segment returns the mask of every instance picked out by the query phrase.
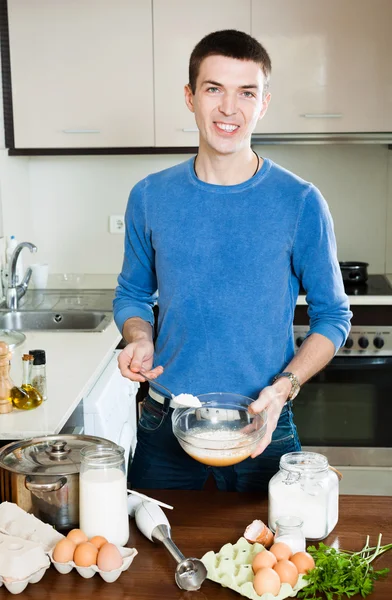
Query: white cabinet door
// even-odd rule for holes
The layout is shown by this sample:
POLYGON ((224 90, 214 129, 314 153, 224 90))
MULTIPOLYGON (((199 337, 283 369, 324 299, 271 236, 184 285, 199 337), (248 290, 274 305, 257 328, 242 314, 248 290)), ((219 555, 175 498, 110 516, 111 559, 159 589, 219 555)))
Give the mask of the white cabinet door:
POLYGON ((265 117, 259 122, 256 132, 264 133, 383 132, 392 131, 392 37, 391 33, 392 13, 392 1, 386 0, 252 0, 252 33, 266 48, 272 59, 271 102, 265 117))
POLYGON ((188 82, 188 66, 190 55, 195 45, 206 35, 216 30, 237 29, 250 33, 250 0, 196 0, 154 0, 154 56, 156 147, 175 146, 197 146, 199 138, 193 114, 186 107, 184 97, 184 87, 188 82))
POLYGON ((15 140, 15 148, 123 147, 154 146, 153 105, 152 23, 152 0, 13 0, 8 1, 10 39, 11 73, 12 80, 15 140))

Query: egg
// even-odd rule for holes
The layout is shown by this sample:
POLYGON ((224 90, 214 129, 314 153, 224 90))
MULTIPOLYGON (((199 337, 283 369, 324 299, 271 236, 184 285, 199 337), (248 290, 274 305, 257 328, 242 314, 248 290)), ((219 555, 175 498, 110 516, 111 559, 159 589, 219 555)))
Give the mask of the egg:
POLYGON ((76 547, 73 560, 77 566, 86 567, 96 564, 97 560, 98 550, 94 545, 89 542, 82 542, 76 547))
POLYGON ((274 554, 267 550, 265 550, 256 554, 253 559, 252 564, 252 568, 254 573, 255 573, 262 568, 267 567, 271 568, 278 562, 274 554))
POLYGON ((297 568, 294 563, 289 560, 284 559, 277 562, 273 568, 279 576, 281 583, 287 583, 293 587, 294 587, 298 580, 298 572, 297 568))
POLYGON ((99 550, 103 544, 108 543, 108 541, 105 537, 101 536, 97 535, 99 536, 95 536, 90 539, 89 542, 96 546, 97 549, 99 550))
POLYGON ((248 542, 252 543, 261 543, 264 547, 269 548, 272 544, 274 540, 274 536, 271 530, 260 520, 254 520, 251 524, 247 526, 243 535, 248 542))
POLYGON ((315 563, 313 557, 309 553, 305 552, 296 552, 289 560, 297 567, 298 573, 302 574, 306 573, 311 570, 315 567, 315 563))
POLYGON ((289 560, 292 555, 293 554, 291 548, 286 544, 282 542, 279 542, 275 543, 271 546, 270 551, 271 552, 275 555, 278 561, 281 560, 289 560))
POLYGON ((67 538, 71 540, 77 545, 81 543, 89 541, 87 536, 82 530, 78 529, 73 529, 67 534, 67 538))
POLYGON ((65 563, 73 560, 73 557, 76 546, 74 542, 70 539, 64 538, 59 541, 56 545, 53 551, 53 561, 61 563, 65 563))
POLYGON ((271 568, 266 567, 259 570, 256 574, 254 578, 253 585, 255 592, 260 596, 266 593, 270 593, 276 595, 279 593, 281 584, 280 579, 277 573, 271 568))
POLYGON ((110 543, 105 543, 100 549, 98 555, 97 564, 99 569, 103 571, 111 571, 117 569, 121 567, 123 563, 123 559, 119 550, 115 545, 110 543))

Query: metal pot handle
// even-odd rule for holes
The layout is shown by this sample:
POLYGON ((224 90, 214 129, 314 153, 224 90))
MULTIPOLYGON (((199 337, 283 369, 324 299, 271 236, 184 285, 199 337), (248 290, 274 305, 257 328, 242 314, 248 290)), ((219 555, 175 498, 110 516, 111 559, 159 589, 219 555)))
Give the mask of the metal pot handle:
POLYGON ((29 491, 34 492, 50 492, 57 491, 63 487, 67 482, 67 477, 62 477, 55 482, 41 483, 32 482, 30 477, 25 477, 25 486, 29 491))

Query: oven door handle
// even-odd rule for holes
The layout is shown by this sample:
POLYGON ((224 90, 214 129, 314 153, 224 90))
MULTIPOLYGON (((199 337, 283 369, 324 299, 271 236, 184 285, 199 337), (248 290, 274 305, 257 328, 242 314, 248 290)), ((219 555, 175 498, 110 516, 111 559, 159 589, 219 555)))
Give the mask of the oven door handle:
POLYGON ((384 368, 392 366, 392 356, 365 356, 351 355, 349 356, 335 356, 327 366, 325 370, 331 370, 354 369, 358 368, 369 369, 384 368))

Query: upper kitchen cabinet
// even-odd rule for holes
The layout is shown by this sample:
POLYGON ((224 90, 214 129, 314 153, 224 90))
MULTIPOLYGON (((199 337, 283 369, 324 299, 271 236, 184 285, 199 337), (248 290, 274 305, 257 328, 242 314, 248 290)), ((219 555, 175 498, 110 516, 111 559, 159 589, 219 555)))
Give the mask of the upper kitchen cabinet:
POLYGON ((154 146, 152 29, 152 8, 150 0, 36 0, 8 0, 8 7, 15 148, 100 148, 154 146))
POLYGON ((186 107, 184 97, 184 87, 188 82, 188 66, 190 54, 197 43, 204 36, 216 30, 237 29, 250 33, 250 0, 199 0, 195 2, 180 0, 154 0, 154 54, 156 147, 190 147, 198 145, 198 132, 193 114, 186 107))
POLYGON ((392 132, 392 38, 391 34, 392 12, 392 0, 263 0, 252 0, 252 35, 262 43, 270 54, 272 62, 271 90, 271 102, 265 117, 259 122, 256 132, 271 133, 392 132))

